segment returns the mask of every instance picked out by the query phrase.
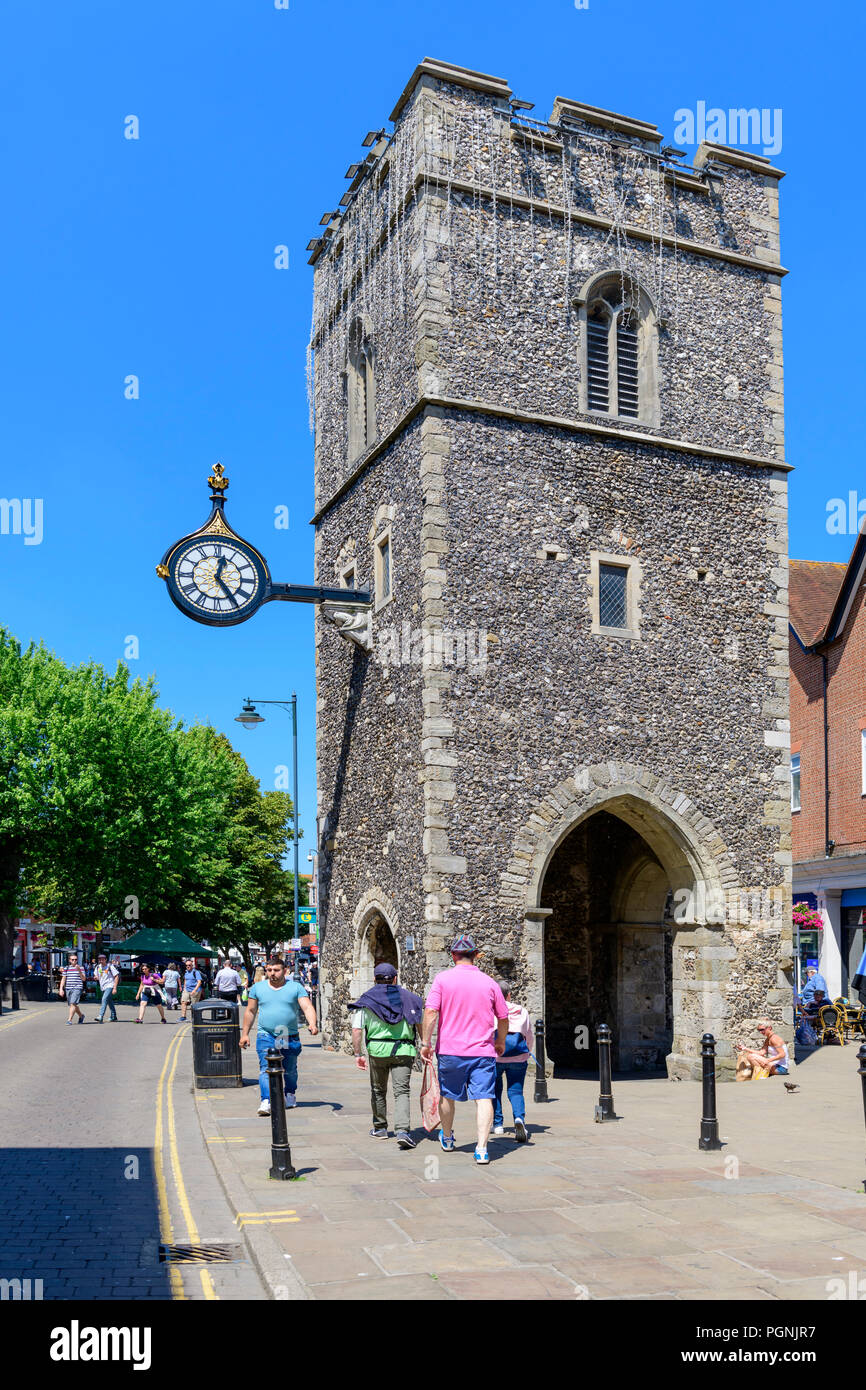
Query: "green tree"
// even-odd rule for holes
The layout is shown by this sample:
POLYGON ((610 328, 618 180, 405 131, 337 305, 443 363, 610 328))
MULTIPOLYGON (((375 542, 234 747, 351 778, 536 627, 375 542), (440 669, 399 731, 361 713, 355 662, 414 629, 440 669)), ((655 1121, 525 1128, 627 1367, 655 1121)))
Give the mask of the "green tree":
MULTIPOLYGON (((293 877, 281 864, 292 842, 293 801, 286 792, 261 791, 259 782, 250 772, 245 761, 224 736, 211 730, 194 730, 190 733, 208 740, 222 779, 214 801, 210 835, 190 877, 181 883, 178 894, 168 910, 167 924, 179 926, 194 938, 205 936, 213 946, 224 951, 236 946, 251 969, 250 943, 257 940, 268 950, 293 933, 293 877)), ((306 884, 300 881, 300 902, 307 902, 306 884)))
POLYGON ((40 643, 24 649, 4 628, 0 631, 0 969, 10 970, 14 919, 22 912, 62 920, 135 920, 140 913, 158 911, 194 874, 195 861, 207 845, 213 802, 223 782, 219 763, 202 731, 185 731, 171 713, 158 708, 154 680, 132 680, 122 663, 112 676, 93 662, 68 667, 40 643))

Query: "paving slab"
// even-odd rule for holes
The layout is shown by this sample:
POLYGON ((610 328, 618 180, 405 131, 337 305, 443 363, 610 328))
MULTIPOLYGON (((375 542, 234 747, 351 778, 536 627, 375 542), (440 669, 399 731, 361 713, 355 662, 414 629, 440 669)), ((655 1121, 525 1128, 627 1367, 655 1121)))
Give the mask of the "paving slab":
MULTIPOLYGON (((270 1131, 266 1120, 257 1128, 244 1113, 257 1107, 257 1090, 249 1085, 227 1100, 201 1095, 212 1135, 246 1142, 208 1146, 212 1163, 232 1173, 247 1209, 275 1217, 244 1233, 270 1239, 313 1299, 422 1300, 528 1299, 777 1300, 828 1298, 827 1282, 866 1264, 866 1198, 861 1191, 863 1140, 859 1080, 852 1057, 836 1049, 821 1050, 797 1073, 802 1092, 792 1099, 781 1087, 719 1086, 718 1107, 726 1147, 712 1154, 699 1151, 701 1088, 659 1080, 616 1080, 617 1124, 593 1123, 597 1081, 556 1075, 548 1082, 553 1105, 528 1104, 530 1144, 519 1146, 509 1137, 491 1140, 491 1164, 481 1170, 473 1164, 469 1108, 457 1107, 458 1151, 443 1155, 436 1138, 416 1129, 417 1149, 401 1152, 394 1141, 371 1141, 368 1079, 346 1058, 305 1037, 301 1065, 304 1102, 288 1115, 290 1140, 302 1183, 268 1183, 270 1131), (300 1220, 279 1226, 275 1214, 281 1205, 294 1208, 300 1220)), ((245 1055, 244 1066, 254 1080, 255 1059, 245 1055)), ((413 1106, 418 1104, 418 1077, 413 1080, 413 1106)))

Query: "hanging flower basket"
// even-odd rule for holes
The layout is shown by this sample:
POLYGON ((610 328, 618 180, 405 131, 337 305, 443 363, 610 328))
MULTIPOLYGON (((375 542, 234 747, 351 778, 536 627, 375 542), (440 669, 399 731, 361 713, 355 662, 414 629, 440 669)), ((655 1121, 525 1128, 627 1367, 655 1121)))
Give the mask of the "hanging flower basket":
POLYGON ((823 931, 824 927, 823 917, 820 912, 803 902, 793 904, 792 918, 794 926, 807 931, 823 931))

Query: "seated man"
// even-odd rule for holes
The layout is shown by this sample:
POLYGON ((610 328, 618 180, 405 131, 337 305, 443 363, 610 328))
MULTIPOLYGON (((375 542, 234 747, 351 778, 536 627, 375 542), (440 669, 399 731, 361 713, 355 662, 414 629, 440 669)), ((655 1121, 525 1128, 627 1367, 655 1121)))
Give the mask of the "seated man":
POLYGON ((737 1063, 736 1080, 751 1080, 758 1069, 763 1069, 770 1075, 789 1075, 789 1058, 788 1049, 783 1039, 774 1032, 772 1023, 764 1019, 759 1022, 757 1030, 764 1040, 762 1046, 756 1050, 749 1050, 738 1044, 737 1049, 740 1055, 737 1063))
POLYGON ((801 1002, 804 1014, 811 1020, 817 1019, 821 1006, 832 1002, 821 989, 816 989, 812 995, 807 999, 804 992, 801 1002))

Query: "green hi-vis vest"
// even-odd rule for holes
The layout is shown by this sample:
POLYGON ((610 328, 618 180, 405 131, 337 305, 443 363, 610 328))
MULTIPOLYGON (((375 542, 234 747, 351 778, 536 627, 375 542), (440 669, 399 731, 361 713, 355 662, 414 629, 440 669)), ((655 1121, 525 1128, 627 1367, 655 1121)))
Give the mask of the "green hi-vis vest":
POLYGON ((395 1056, 415 1056, 415 1028, 404 1019, 395 1024, 388 1024, 372 1011, 364 1008, 364 1024, 368 1055, 377 1058, 395 1056))

